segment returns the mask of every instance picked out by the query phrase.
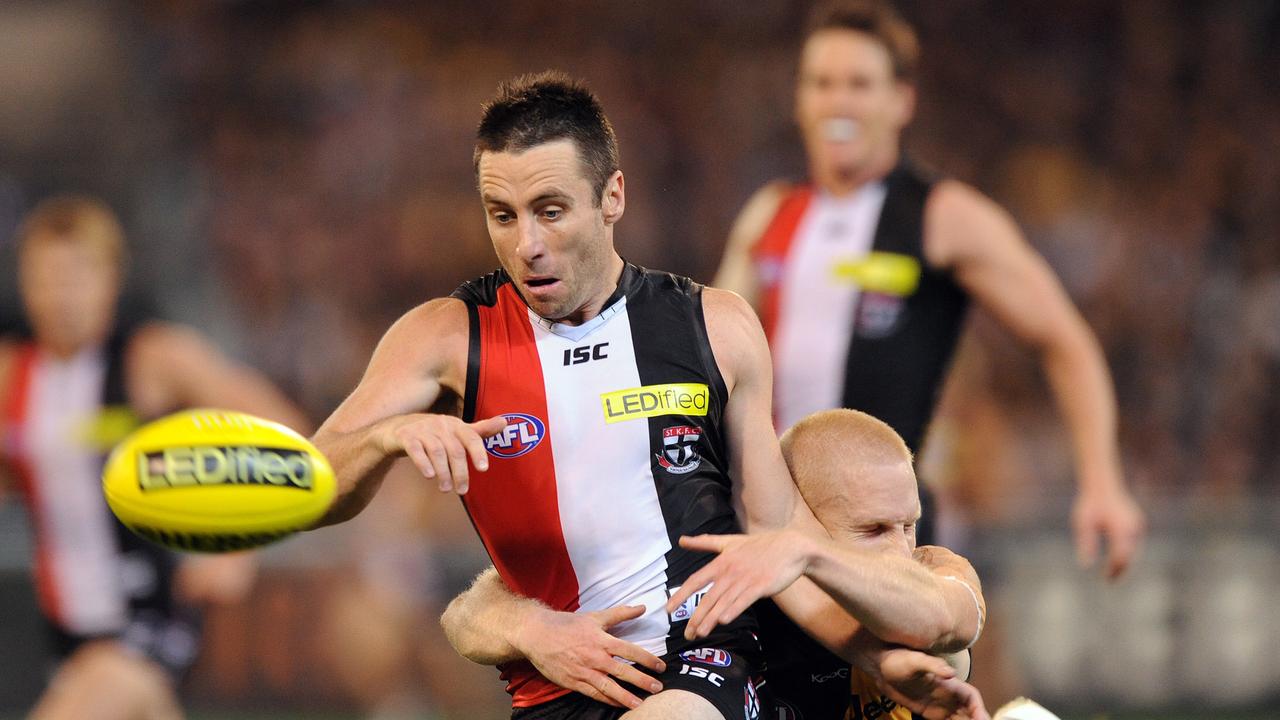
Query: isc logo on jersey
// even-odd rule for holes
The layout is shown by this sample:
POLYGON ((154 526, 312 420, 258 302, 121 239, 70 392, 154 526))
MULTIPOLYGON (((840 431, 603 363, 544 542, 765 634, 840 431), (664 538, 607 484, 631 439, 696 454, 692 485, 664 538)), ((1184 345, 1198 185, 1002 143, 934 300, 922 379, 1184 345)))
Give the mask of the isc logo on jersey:
POLYGON ((680 656, 683 660, 703 663, 720 667, 729 667, 732 662, 732 656, 726 651, 716 648, 698 648, 682 652, 680 656))
POLYGON ((496 458, 512 458, 522 456, 537 447, 545 436, 545 425, 539 418, 523 413, 503 413, 508 425, 503 430, 484 440, 486 451, 496 458))

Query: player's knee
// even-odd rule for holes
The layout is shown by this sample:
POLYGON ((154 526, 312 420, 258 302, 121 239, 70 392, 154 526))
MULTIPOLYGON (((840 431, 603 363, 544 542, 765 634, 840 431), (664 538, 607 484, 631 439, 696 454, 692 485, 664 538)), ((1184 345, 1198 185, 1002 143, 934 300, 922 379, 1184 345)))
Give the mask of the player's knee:
POLYGON ((645 699, 639 708, 628 712, 622 716, 622 720, 725 720, 723 714, 707 699, 689 691, 674 689, 669 689, 651 696, 645 699))
POLYGON ((94 643, 86 646, 76 653, 74 670, 68 679, 68 684, 74 684, 76 693, 84 696, 110 700, 119 707, 137 707, 142 717, 151 717, 150 708, 168 704, 173 694, 170 681, 164 670, 153 662, 135 655, 116 643, 94 643))

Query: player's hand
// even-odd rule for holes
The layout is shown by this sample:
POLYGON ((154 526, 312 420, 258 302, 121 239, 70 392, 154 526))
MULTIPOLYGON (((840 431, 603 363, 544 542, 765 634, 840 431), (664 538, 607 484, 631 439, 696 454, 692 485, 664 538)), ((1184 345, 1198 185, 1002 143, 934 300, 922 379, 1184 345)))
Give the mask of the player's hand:
POLYGON ((638 618, 644 614, 644 606, 622 606, 596 612, 574 613, 541 609, 538 615, 530 616, 513 634, 511 643, 545 677, 556 684, 612 706, 635 709, 642 701, 617 683, 623 681, 654 694, 662 689, 661 683, 626 661, 660 672, 665 671, 665 662, 638 646, 610 635, 606 630, 620 623, 638 618))
POLYGON ((689 577, 667 603, 667 613, 673 612, 697 591, 708 588, 686 626, 685 637, 690 640, 707 636, 717 626, 731 622, 756 601, 783 591, 805 572, 809 556, 809 538, 792 531, 783 530, 749 535, 705 535, 680 537, 680 545, 686 549, 720 553, 717 557, 689 577))
POLYGON ((870 672, 878 687, 897 703, 928 720, 990 720, 979 690, 957 678, 955 670, 944 659, 914 650, 888 647, 879 652, 870 672))
POLYGON ((175 575, 175 591, 180 600, 193 604, 234 604, 247 598, 257 574, 257 560, 254 554, 249 552, 211 555, 196 555, 184 558, 175 575))
POLYGON ((488 457, 483 440, 502 431, 507 424, 504 416, 497 416, 467 424, 455 416, 432 414, 413 414, 396 417, 383 435, 383 450, 389 455, 405 452, 425 478, 436 480, 441 492, 454 491, 461 496, 468 491, 470 478, 468 460, 475 469, 482 472, 488 470, 488 457))
POLYGON ((1136 557, 1146 530, 1146 521, 1142 510, 1127 490, 1121 486, 1113 489, 1095 490, 1080 493, 1073 506, 1072 519, 1078 561, 1082 567, 1092 567, 1097 557, 1100 543, 1099 536, 1105 537, 1107 544, 1107 556, 1104 571, 1107 578, 1113 580, 1122 576, 1136 557))

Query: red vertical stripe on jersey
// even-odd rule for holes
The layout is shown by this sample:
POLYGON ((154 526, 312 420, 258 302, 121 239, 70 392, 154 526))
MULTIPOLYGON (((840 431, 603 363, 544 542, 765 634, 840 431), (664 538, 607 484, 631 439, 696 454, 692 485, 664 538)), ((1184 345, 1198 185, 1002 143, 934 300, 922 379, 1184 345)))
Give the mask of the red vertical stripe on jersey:
POLYGON ((11 434, 11 463, 25 498, 30 522, 35 532, 35 557, 33 575, 39 602, 46 615, 57 624, 62 623, 61 602, 53 572, 53 559, 49 551, 44 515, 41 510, 40 488, 29 463, 22 453, 23 442, 21 435, 28 415, 30 391, 37 358, 37 350, 33 344, 20 348, 5 409, 5 420, 11 434))
POLYGON ((786 260, 800 222, 812 199, 813 191, 809 186, 802 186, 792 190, 783 200, 778 210, 760 238, 752 249, 752 255, 761 283, 761 319, 767 338, 771 341, 776 337, 781 290, 786 260))
MULTIPOLYGON (((560 514, 543 373, 527 308, 509 283, 499 289, 497 302, 491 307, 479 306, 481 362, 476 400, 476 419, 521 412, 542 421, 543 434, 531 450, 517 457, 490 457, 489 471, 475 474, 464 501, 479 534, 504 582, 518 594, 540 600, 555 610, 570 611, 578 609, 579 585, 564 539, 560 514)), ((528 663, 516 663, 503 668, 515 707, 537 705, 569 692, 543 679, 528 663)))

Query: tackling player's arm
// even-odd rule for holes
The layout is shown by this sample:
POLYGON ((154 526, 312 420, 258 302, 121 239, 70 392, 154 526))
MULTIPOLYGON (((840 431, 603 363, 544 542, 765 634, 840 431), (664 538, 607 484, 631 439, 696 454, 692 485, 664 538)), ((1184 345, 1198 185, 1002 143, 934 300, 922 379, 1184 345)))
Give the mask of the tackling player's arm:
POLYGON ((466 493, 469 481, 468 457, 478 472, 489 467, 483 439, 505 428, 505 418, 496 417, 468 424, 457 417, 426 413, 445 389, 461 397, 465 389, 469 328, 466 306, 460 300, 446 298, 433 300, 409 311, 392 325, 380 341, 358 386, 320 427, 313 438, 314 445, 330 460, 338 485, 337 499, 318 527, 344 521, 357 515, 374 496, 393 460, 407 454, 424 477, 436 480, 440 490, 466 493))
MULTIPOLYGON (((680 540, 683 547, 720 553, 720 557, 693 575, 686 584, 697 589, 711 582, 729 587, 721 596, 705 595, 698 609, 706 608, 704 617, 691 619, 694 635, 705 636, 719 623, 729 622, 758 599, 776 593, 779 604, 790 601, 794 608, 830 617, 830 609, 822 609, 833 601, 874 635, 888 642, 935 653, 960 651, 972 644, 980 633, 984 612, 976 576, 949 565, 938 573, 905 556, 844 546, 829 539, 817 538, 791 530, 752 535, 704 535, 680 540), (800 577, 806 577, 824 591, 816 594, 808 585, 792 585, 800 577)), ((849 656, 847 648, 836 652, 849 656)))
POLYGON ((776 181, 765 186, 752 195, 738 215, 731 229, 721 262, 711 285, 737 293, 754 307, 759 308, 759 283, 751 256, 754 248, 778 210, 790 187, 786 182, 776 181))
POLYGON ((1122 476, 1117 445, 1117 408, 1111 378, 1097 340, 1046 262, 1029 246, 1009 214, 973 188, 954 181, 941 183, 930 196, 925 217, 925 254, 930 265, 953 271, 959 283, 1008 329, 1038 352, 1056 401, 1072 435, 1079 490, 1072 518, 1080 561, 1089 565, 1097 554, 1099 532, 1108 540, 1107 575, 1114 578, 1123 573, 1134 557, 1145 529, 1143 514, 1127 490, 1122 476))
POLYGON ((638 646, 610 635, 607 631, 611 626, 642 616, 643 606, 624 606, 596 612, 578 613, 554 611, 541 602, 515 594, 506 586, 492 567, 480 574, 470 588, 451 601, 441 618, 441 624, 450 643, 459 654, 476 663, 490 665, 527 659, 550 681, 608 704, 633 708, 640 706, 640 699, 620 686, 616 679, 653 692, 663 689, 659 682, 622 660, 628 660, 661 673, 665 668, 661 660, 638 646))

